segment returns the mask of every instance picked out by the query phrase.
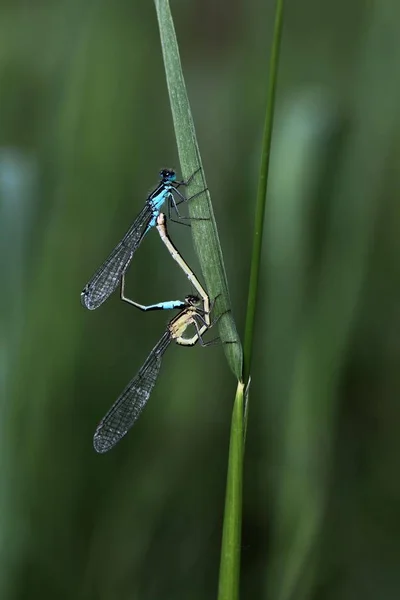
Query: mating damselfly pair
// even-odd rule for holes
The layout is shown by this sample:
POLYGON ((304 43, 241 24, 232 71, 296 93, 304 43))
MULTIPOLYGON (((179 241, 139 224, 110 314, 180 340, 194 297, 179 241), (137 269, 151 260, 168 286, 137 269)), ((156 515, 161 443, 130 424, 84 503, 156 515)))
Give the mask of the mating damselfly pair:
POLYGON ((175 171, 165 169, 160 172, 161 181, 157 187, 148 197, 144 207, 125 235, 87 284, 81 294, 82 305, 92 310, 97 308, 120 286, 121 299, 144 311, 172 309, 181 310, 168 324, 165 333, 154 347, 134 378, 130 382, 97 426, 93 441, 95 450, 100 453, 106 452, 116 445, 132 426, 140 415, 148 400, 155 385, 159 372, 163 355, 173 340, 181 346, 193 346, 198 342, 202 345, 207 345, 213 342, 204 343, 202 336, 212 326, 210 298, 193 272, 184 260, 172 242, 167 231, 165 214, 161 212, 161 208, 166 202, 169 213, 174 209, 178 219, 183 219, 179 212, 178 205, 187 200, 178 188, 187 185, 197 172, 187 181, 177 181, 175 171), (147 232, 155 226, 162 240, 173 258, 184 272, 196 291, 197 295, 187 295, 184 300, 167 301, 145 306, 125 297, 125 274, 134 254, 147 232), (194 326, 194 334, 190 337, 183 337, 190 325, 194 326))

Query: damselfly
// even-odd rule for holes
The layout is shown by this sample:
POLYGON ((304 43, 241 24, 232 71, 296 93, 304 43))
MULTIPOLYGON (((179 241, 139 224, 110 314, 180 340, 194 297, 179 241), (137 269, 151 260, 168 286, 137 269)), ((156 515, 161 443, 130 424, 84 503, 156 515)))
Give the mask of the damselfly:
POLYGON ((201 301, 198 296, 187 296, 185 300, 185 308, 175 317, 170 321, 164 334, 153 349, 135 377, 130 382, 99 424, 95 432, 93 442, 95 450, 100 453, 105 453, 118 443, 133 425, 140 415, 150 396, 156 382, 161 365, 163 355, 173 340, 179 345, 188 346, 193 346, 199 341, 202 345, 206 345, 202 339, 202 335, 209 327, 210 319, 209 314, 200 308, 201 301), (190 325, 194 325, 196 332, 190 339, 182 336, 190 325))
POLYGON ((84 306, 91 310, 98 308, 115 290, 120 283, 122 277, 126 271, 134 254, 147 232, 156 225, 157 218, 164 203, 167 202, 169 211, 173 208, 179 219, 183 219, 178 210, 178 205, 187 199, 179 190, 179 186, 187 186, 193 178, 197 171, 186 181, 177 181, 175 171, 166 168, 160 172, 160 182, 156 189, 148 196, 144 207, 122 239, 86 285, 81 294, 81 301, 84 306), (179 202, 175 201, 178 196, 179 202))

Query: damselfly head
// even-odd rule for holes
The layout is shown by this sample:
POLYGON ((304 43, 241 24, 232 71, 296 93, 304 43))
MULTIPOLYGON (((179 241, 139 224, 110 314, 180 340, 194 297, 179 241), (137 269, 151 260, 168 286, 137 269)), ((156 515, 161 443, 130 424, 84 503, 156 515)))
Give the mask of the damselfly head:
POLYGON ((160 171, 160 176, 163 182, 171 182, 176 180, 176 174, 174 170, 170 169, 164 169, 160 171))
POLYGON ((195 295, 188 295, 185 297, 185 301, 188 306, 193 306, 195 307, 199 305, 200 304, 200 300, 199 296, 195 295))

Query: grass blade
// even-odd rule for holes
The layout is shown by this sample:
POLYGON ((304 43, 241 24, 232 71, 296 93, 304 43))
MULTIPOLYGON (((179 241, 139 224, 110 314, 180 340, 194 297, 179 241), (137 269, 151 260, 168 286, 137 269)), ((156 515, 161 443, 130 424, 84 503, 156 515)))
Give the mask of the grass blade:
MULTIPOLYGON (((215 317, 222 315, 218 322, 221 341, 235 342, 223 345, 229 365, 237 378, 241 380, 242 370, 242 349, 234 320, 232 315, 226 275, 220 243, 209 192, 207 190, 189 202, 189 213, 193 220, 191 225, 194 246, 198 257, 208 292, 212 300, 216 300, 214 311, 215 317)), ((155 0, 168 89, 182 174, 185 180, 201 168, 189 185, 188 196, 202 192, 206 187, 206 183, 182 70, 175 30, 168 0, 155 0)))
POLYGON ((246 383, 250 374, 251 367, 257 297, 262 244, 264 221, 267 188, 274 112, 279 56, 283 17, 283 0, 277 0, 271 57, 270 62, 268 93, 261 160, 260 175, 257 196, 252 255, 247 307, 244 343, 244 368, 243 379, 246 383))

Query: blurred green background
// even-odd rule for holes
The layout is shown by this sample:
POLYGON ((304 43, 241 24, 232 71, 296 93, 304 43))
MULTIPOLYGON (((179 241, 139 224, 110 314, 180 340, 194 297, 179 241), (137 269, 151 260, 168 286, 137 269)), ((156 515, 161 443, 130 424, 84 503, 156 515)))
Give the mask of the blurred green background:
MULTIPOLYGON (((161 168, 178 166, 153 2, 146 1, 2 1, 0 5, 0 390, 0 599, 203 599, 216 597, 231 408, 236 384, 219 347, 186 349, 173 346, 167 354, 152 399, 133 431, 108 455, 96 455, 91 445, 95 425, 135 373, 164 330, 169 315, 137 312, 114 297, 93 314, 81 308, 80 290, 137 215, 161 168)), ((280 599, 396 599, 400 595, 399 442, 400 342, 400 174, 400 6, 397 0, 320 2, 309 0, 286 4, 265 235, 245 464, 242 561, 242 597, 280 599)), ((234 312, 241 332, 244 324, 252 232, 274 10, 273 2, 176 1, 172 3, 185 76, 224 253, 234 312)), ((192 290, 154 234, 148 235, 129 269, 128 294, 144 304, 183 296, 192 290)), ((189 229, 170 225, 175 243, 196 270, 189 229)))

